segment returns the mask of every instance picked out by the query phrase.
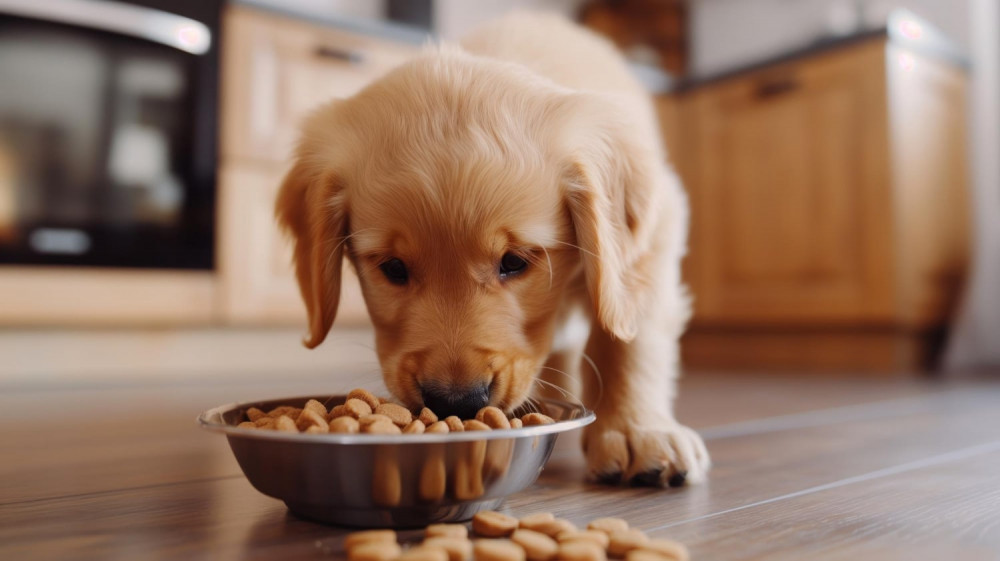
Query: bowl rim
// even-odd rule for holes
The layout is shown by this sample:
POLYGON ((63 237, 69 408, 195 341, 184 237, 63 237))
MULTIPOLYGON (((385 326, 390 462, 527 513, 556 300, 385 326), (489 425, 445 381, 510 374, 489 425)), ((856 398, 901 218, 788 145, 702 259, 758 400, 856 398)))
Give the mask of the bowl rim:
POLYGON ((421 444, 528 438, 571 431, 590 424, 596 420, 596 414, 581 404, 550 398, 535 398, 534 400, 570 409, 578 413, 575 418, 550 424, 508 429, 496 429, 488 431, 469 431, 446 433, 397 434, 347 434, 337 433, 313 434, 242 428, 227 424, 222 420, 224 414, 239 408, 246 408, 266 402, 292 401, 314 399, 331 396, 296 396, 290 397, 229 403, 206 410, 199 415, 196 420, 200 427, 210 431, 238 437, 267 440, 351 445, 356 444, 421 444))

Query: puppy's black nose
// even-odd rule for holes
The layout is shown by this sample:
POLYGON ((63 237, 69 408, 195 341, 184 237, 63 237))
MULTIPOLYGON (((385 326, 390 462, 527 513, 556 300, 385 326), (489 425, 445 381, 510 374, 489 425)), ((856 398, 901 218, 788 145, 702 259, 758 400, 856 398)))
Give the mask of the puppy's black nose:
POLYGON ((424 405, 433 411, 438 417, 443 418, 454 415, 464 420, 474 418, 478 411, 489 404, 489 387, 485 385, 467 387, 445 386, 429 385, 431 386, 421 388, 424 405))

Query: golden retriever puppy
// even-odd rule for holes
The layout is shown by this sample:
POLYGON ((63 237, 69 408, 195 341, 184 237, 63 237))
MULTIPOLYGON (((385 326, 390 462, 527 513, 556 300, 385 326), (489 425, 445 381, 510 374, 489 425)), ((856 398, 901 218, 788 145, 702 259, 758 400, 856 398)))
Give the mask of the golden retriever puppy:
POLYGON ((565 372, 582 378, 584 401, 596 409, 597 421, 586 429, 583 442, 592 479, 672 486, 703 479, 710 462, 699 435, 675 421, 672 408, 678 364, 678 341, 690 312, 679 272, 686 244, 687 200, 664 155, 652 102, 610 43, 558 17, 519 13, 483 27, 457 46, 433 46, 352 97, 323 105, 307 119, 294 163, 279 192, 276 218, 294 237, 297 279, 309 314, 308 348, 322 343, 336 316, 343 258, 357 270, 376 336, 376 347, 388 389, 405 404, 468 418, 486 404, 515 409, 540 387, 539 373, 565 372), (590 334, 576 338, 560 336, 576 316, 586 318, 590 334))

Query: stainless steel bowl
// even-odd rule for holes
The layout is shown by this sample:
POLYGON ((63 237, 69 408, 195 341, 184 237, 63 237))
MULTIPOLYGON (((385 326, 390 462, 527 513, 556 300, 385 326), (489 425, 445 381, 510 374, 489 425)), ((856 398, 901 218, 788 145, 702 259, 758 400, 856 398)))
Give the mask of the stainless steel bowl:
POLYGON ((302 397, 226 405, 205 412, 197 418, 202 427, 225 434, 243 472, 256 490, 285 502, 289 509, 300 517, 337 525, 363 527, 415 527, 437 522, 469 520, 477 511, 497 508, 506 496, 519 491, 536 481, 553 448, 558 434, 592 423, 596 416, 580 405, 549 399, 539 400, 539 409, 559 422, 517 429, 417 435, 333 434, 300 434, 235 427, 253 406, 266 411, 281 405, 302 406, 311 397, 325 403, 343 403, 346 395, 302 397))

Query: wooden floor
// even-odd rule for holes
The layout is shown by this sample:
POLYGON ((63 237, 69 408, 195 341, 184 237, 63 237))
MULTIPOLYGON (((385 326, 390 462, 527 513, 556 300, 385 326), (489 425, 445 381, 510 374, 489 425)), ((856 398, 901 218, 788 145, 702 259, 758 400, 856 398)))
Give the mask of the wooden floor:
MULTIPOLYGON (((684 489, 607 488, 585 484, 575 436, 562 439, 536 486, 507 500, 506 509, 517 516, 547 510, 580 523, 598 516, 621 516, 653 535, 682 540, 699 560, 761 559, 1000 560, 1000 379, 944 383, 913 379, 732 376, 695 373, 684 379, 679 410, 681 420, 701 430, 716 463, 708 484, 684 489)), ((193 419, 202 409, 237 400, 332 391, 330 377, 316 373, 287 380, 185 381, 150 386, 139 383, 55 390, 29 386, 0 388, 0 559, 341 559, 339 537, 344 531, 296 519, 279 502, 255 492, 241 474, 222 437, 197 430, 193 419)))

